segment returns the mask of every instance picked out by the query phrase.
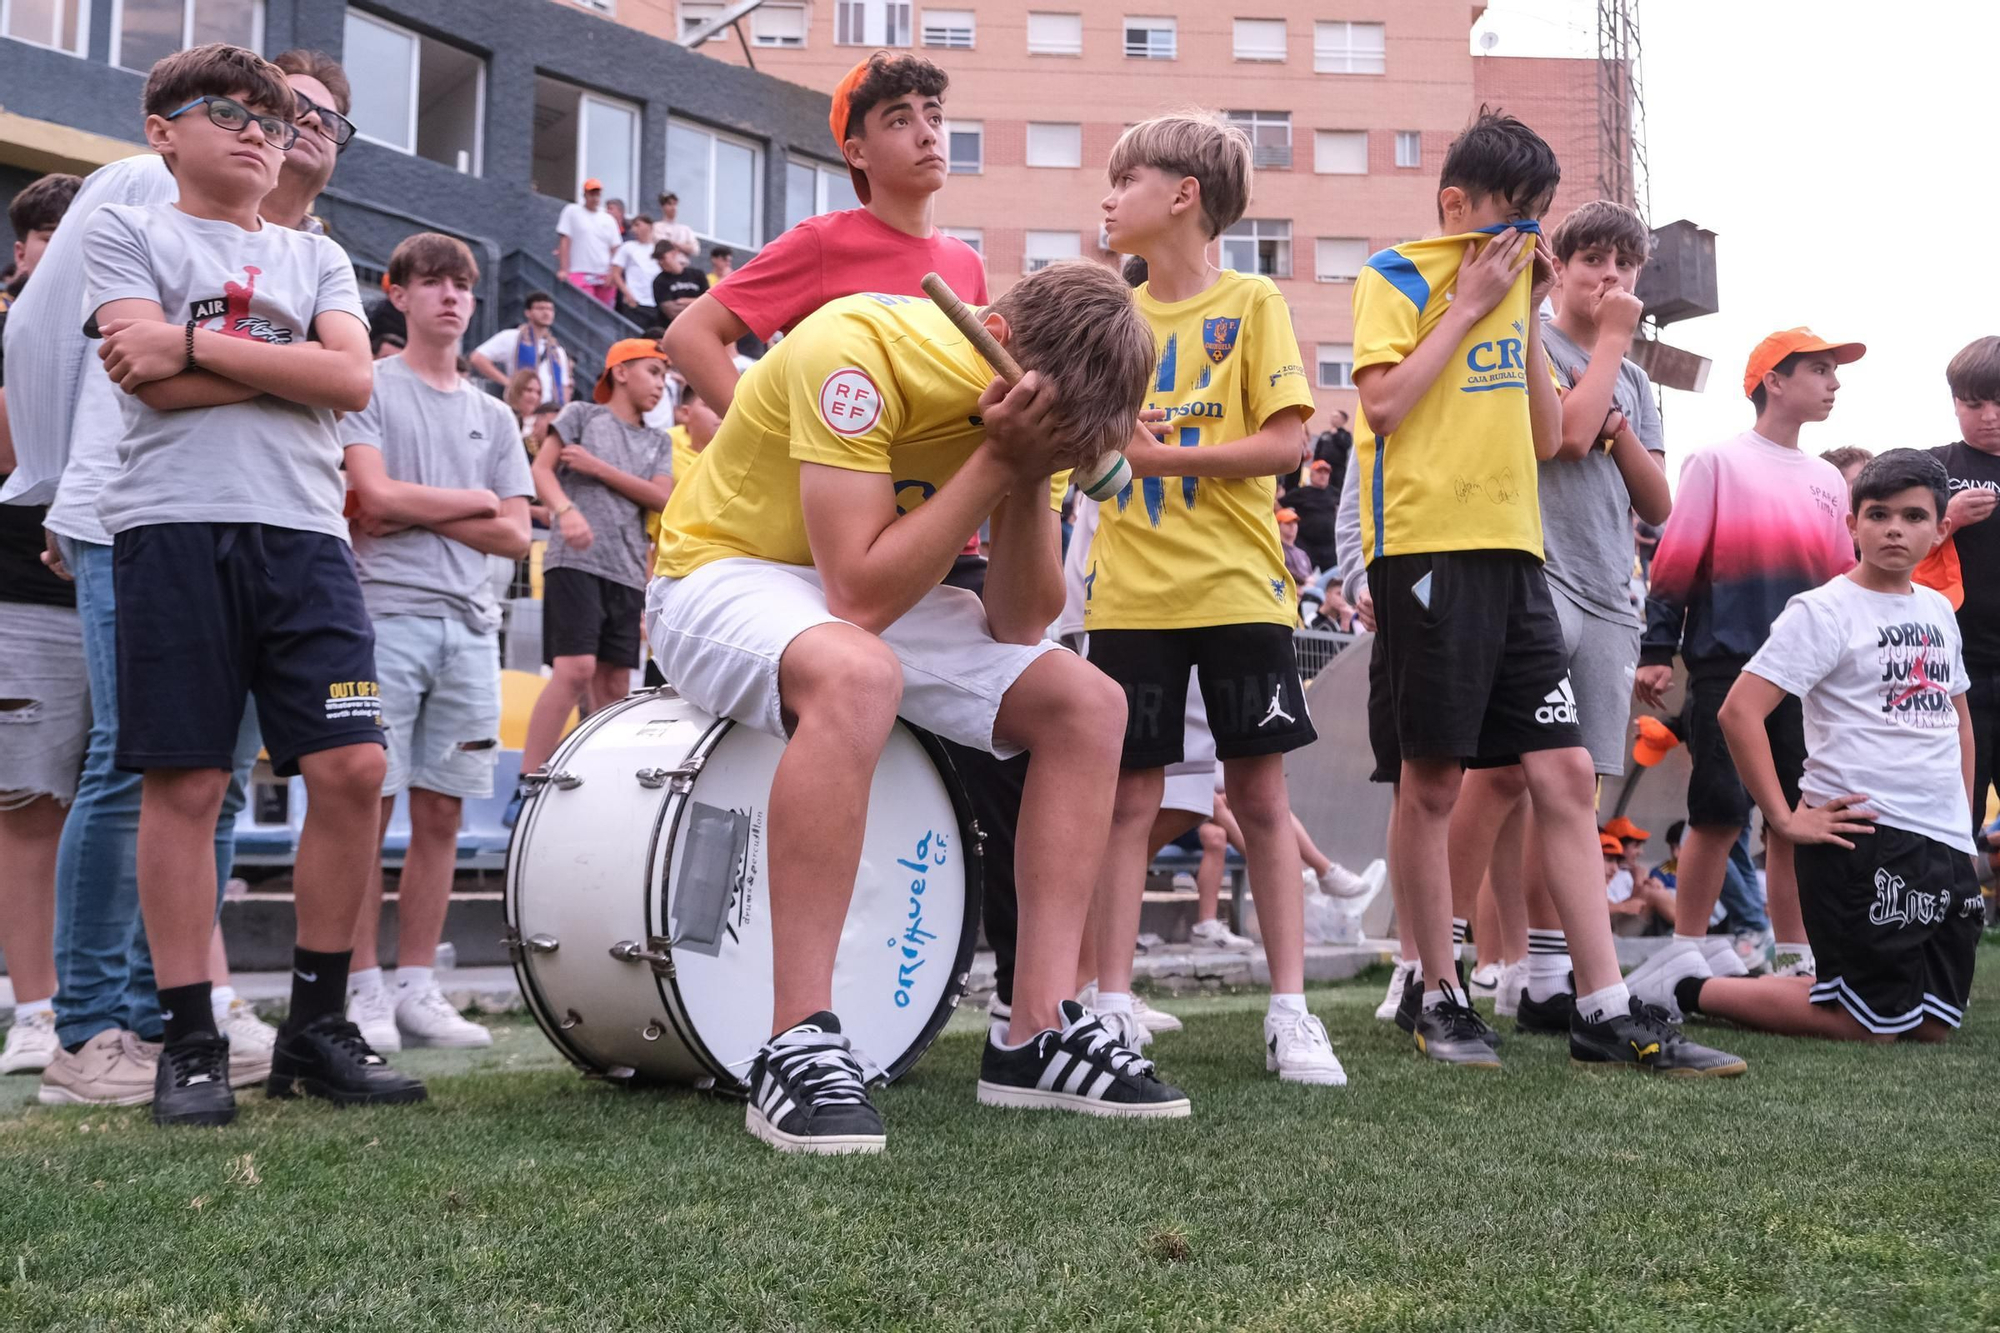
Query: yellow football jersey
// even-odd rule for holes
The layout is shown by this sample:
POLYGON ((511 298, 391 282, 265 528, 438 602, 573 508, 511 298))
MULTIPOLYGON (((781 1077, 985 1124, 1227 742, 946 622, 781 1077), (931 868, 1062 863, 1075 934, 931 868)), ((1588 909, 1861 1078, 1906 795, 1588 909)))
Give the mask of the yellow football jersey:
POLYGON ((992 371, 951 322, 926 298, 864 293, 830 302, 805 320, 742 377, 728 415, 688 476, 677 483, 666 512, 655 573, 679 578, 716 559, 745 556, 798 565, 812 564, 800 497, 799 464, 809 462, 893 477, 899 513, 911 512, 951 478, 985 438, 976 416, 979 396, 992 381, 992 371))
MULTIPOLYGON (((1087 629, 1180 628, 1237 623, 1296 624, 1296 587, 1286 568, 1273 509, 1275 480, 1260 478, 1142 478, 1103 507, 1085 570, 1087 629)), ((1251 435, 1282 411, 1310 416, 1313 400, 1288 308, 1268 277, 1227 272, 1197 297, 1170 304, 1159 302, 1141 285, 1135 299, 1154 333, 1158 360, 1144 406, 1168 411, 1167 443, 1188 448, 1220 445, 1251 435)))
MULTIPOLYGON (((1526 363, 1532 265, 1525 267, 1506 297, 1466 335, 1436 380, 1406 416, 1393 438, 1376 436, 1360 411, 1353 426, 1361 492, 1362 541, 1365 558, 1442 551, 1493 549, 1522 550, 1540 559, 1544 554, 1526 363)), ((1354 293, 1354 369, 1401 363, 1444 317, 1468 242, 1489 243, 1505 226, 1480 232, 1411 242, 1374 254, 1357 280, 1354 293)))

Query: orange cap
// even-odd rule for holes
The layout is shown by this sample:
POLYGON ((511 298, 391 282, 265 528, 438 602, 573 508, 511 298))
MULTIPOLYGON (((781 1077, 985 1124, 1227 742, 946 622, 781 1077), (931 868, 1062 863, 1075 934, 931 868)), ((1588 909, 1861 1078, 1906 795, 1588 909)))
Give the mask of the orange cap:
POLYGON ((1653 767, 1682 742, 1661 719, 1648 715, 1642 715, 1638 720, 1638 735, 1633 752, 1634 761, 1641 767, 1653 767))
POLYGON ((1601 833, 1601 848, 1604 856, 1623 856, 1623 848, 1619 838, 1609 833, 1601 833))
POLYGON ((1623 816, 1618 816, 1609 821, 1601 831, 1621 840, 1634 840, 1643 842, 1649 839, 1651 835, 1648 831, 1638 827, 1632 820, 1623 816))
POLYGON ((1313 459, 1308 470, 1314 473, 1323 472, 1330 474, 1332 470, 1332 463, 1326 459, 1313 459))
MULTIPOLYGON (((843 156, 849 121, 851 96, 869 72, 870 60, 866 58, 853 67, 838 84, 832 94, 829 125, 837 149, 843 156)), ((858 199, 864 204, 869 201, 871 192, 865 174, 849 165, 850 177, 858 199)))
POLYGON ((1744 382, 1744 393, 1748 398, 1762 382, 1765 375, 1774 369, 1780 361, 1793 354, 1805 352, 1831 352, 1836 364, 1848 364, 1861 358, 1865 353, 1865 345, 1858 343, 1835 343, 1824 340, 1803 325, 1769 335, 1754 348, 1747 363, 1744 382))
POLYGON ((601 180, 597 178, 588 178, 583 182, 582 191, 586 193, 595 190, 602 190, 603 186, 601 180))
POLYGON ((613 382, 611 372, 614 366, 638 360, 655 359, 665 362, 667 358, 654 341, 641 338, 628 338, 614 343, 606 353, 604 368, 595 385, 593 400, 600 405, 608 402, 612 393, 613 382))
POLYGON ((1275 513, 1276 521, 1281 523, 1288 522, 1296 522, 1299 516, 1296 510, 1292 508, 1286 507, 1277 509, 1275 513))

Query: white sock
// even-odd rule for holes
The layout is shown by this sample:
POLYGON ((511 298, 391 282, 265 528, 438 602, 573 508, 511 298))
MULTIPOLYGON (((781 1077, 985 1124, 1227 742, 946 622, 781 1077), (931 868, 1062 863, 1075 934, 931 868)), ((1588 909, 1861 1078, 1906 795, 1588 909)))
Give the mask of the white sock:
POLYGON ((419 994, 431 986, 435 970, 431 967, 398 966, 396 973, 398 994, 419 994))
POLYGON ((1468 1005, 1468 1000, 1453 981, 1446 981, 1437 989, 1426 989, 1422 994, 1421 1009, 1427 1010, 1437 1007, 1447 1000, 1462 1006, 1468 1005))
POLYGON ((1602 989, 1580 997, 1576 1000, 1576 1009, 1586 1022, 1601 1022, 1610 1016, 1628 1014, 1630 1007, 1630 994, 1625 984, 1621 981, 1602 989))
POLYGON ((1269 997, 1268 1013, 1272 1016, 1285 1015, 1295 1017, 1304 1016, 1308 1012, 1304 993, 1273 993, 1269 997))
POLYGON ((237 997, 237 992, 231 984, 213 987, 211 993, 212 1012, 218 1021, 226 1017, 231 1004, 237 997))
POLYGON ((1547 1001, 1569 989, 1573 963, 1567 952, 1555 954, 1531 953, 1527 960, 1527 991, 1530 997, 1538 1003, 1547 1001))
POLYGON ((996 1021, 989 1027, 989 1040, 995 1048, 1009 1051, 1021 1049, 1032 1042, 1039 1033, 1032 1034, 1021 1042, 1009 1043, 1004 1038, 1009 1026, 1007 1022, 996 1021))
POLYGON ((54 1013, 53 997, 38 1001, 18 1003, 15 1007, 14 1012, 17 1021, 24 1018, 44 1013, 54 1013))
POLYGON ((1113 1013, 1131 1014, 1133 1010, 1133 999, 1131 993, 1111 992, 1099 990, 1093 1011, 1100 1014, 1113 1013))
POLYGON ((348 992, 350 996, 367 992, 379 992, 383 985, 383 974, 380 966, 351 970, 348 981, 348 992))
POLYGON ((1706 934, 1690 936, 1681 934, 1677 930, 1673 937, 1674 942, 1686 941, 1694 944, 1698 947, 1702 947, 1703 941, 1707 938, 1706 934))
POLYGON ((1773 955, 1774 959, 1782 955, 1789 954, 1796 955, 1801 961, 1808 962, 1814 961, 1813 951, 1809 943, 1784 943, 1780 942, 1773 945, 1773 955))

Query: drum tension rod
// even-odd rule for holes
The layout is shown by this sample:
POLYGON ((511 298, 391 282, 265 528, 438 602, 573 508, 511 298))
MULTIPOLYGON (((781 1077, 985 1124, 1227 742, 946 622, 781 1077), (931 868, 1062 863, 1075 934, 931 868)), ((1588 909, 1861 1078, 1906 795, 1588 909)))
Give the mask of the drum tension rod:
POLYGON ((559 939, 543 932, 523 939, 516 927, 509 926, 500 940, 513 962, 520 962, 527 952, 554 953, 559 949, 559 939))
POLYGON ((701 756, 687 759, 681 766, 674 768, 649 767, 636 770, 635 777, 642 786, 651 789, 656 789, 666 785, 671 779, 675 793, 684 794, 691 789, 694 779, 702 769, 704 760, 701 756))
POLYGON ((531 789, 537 790, 549 784, 564 790, 572 790, 582 785, 584 779, 563 770, 538 769, 521 775, 519 781, 531 789))
POLYGON ((614 959, 626 962, 645 962, 659 975, 669 978, 675 977, 675 964, 671 954, 671 940, 663 937, 652 936, 648 938, 648 947, 643 947, 635 940, 622 940, 609 947, 608 953, 614 959))

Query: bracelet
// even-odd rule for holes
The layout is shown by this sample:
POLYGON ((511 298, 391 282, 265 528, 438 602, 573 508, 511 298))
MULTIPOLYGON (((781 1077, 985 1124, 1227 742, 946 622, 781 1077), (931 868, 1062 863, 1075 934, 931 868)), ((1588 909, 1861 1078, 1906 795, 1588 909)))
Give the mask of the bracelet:
POLYGON ((185 370, 191 370, 196 369, 196 362, 194 346, 197 323, 194 318, 190 318, 185 327, 185 370))
POLYGON ((554 519, 558 520, 565 514, 575 509, 574 502, 569 502, 564 504, 561 508, 554 510, 551 516, 554 519))

